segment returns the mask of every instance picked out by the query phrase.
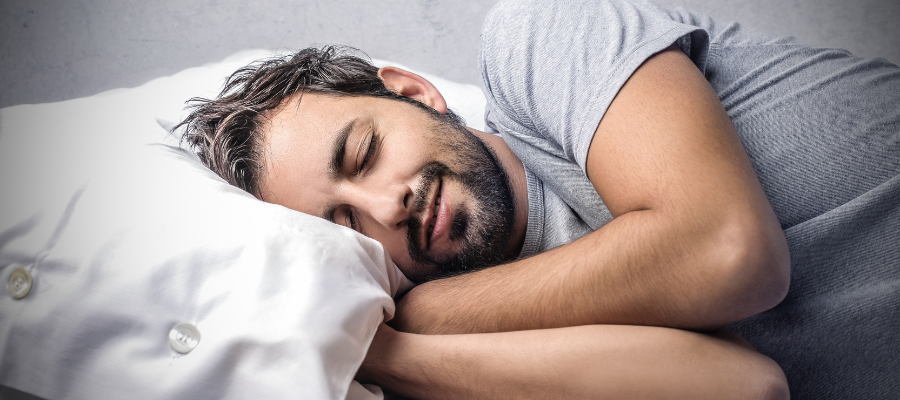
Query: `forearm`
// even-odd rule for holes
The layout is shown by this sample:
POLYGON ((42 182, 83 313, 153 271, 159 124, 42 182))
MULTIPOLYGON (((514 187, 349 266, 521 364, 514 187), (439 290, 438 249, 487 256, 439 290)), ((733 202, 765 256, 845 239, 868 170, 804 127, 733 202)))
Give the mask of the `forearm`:
POLYGON ((426 283, 416 288, 399 302, 397 316, 392 325, 402 330, 420 333, 463 333, 523 330, 594 324, 625 324, 667 326, 689 329, 715 329, 775 305, 763 303, 770 297, 765 291, 767 279, 777 280, 784 277, 768 273, 766 249, 757 250, 759 260, 753 260, 754 254, 732 254, 749 251, 736 243, 743 239, 729 236, 728 227, 746 222, 738 221, 719 230, 694 228, 689 221, 674 221, 651 211, 641 211, 621 216, 599 230, 570 244, 527 259, 448 279, 426 283))
POLYGON ((744 345, 735 337, 713 336, 664 328, 596 325, 545 330, 486 334, 434 336, 398 333, 386 328, 380 329, 360 373, 362 379, 373 381, 389 390, 412 398, 425 399, 462 398, 509 399, 650 398, 728 399, 733 398, 787 398, 785 377, 775 363, 744 345))

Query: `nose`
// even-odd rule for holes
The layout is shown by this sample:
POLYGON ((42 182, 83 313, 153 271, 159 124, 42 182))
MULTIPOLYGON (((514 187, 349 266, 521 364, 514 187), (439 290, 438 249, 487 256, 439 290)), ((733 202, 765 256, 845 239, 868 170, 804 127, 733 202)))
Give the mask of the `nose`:
POLYGON ((380 184, 369 185, 358 193, 358 208, 378 223, 389 229, 401 229, 412 214, 413 192, 411 188, 404 184, 397 183, 388 185, 380 184))

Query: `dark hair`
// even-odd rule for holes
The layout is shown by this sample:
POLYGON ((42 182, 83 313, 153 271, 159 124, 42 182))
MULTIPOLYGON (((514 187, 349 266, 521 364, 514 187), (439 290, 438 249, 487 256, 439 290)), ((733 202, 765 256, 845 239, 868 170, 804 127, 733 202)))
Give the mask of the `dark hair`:
POLYGON ((189 116, 172 129, 185 128, 184 138, 209 168, 229 183, 258 197, 259 181, 262 165, 261 136, 258 130, 265 112, 276 108, 287 98, 297 93, 313 92, 341 96, 370 96, 394 99, 417 105, 433 115, 435 111, 422 103, 390 91, 378 76, 378 69, 357 50, 343 46, 325 46, 320 48, 306 48, 294 54, 258 61, 239 69, 230 76, 216 99, 193 98, 188 101, 189 116))

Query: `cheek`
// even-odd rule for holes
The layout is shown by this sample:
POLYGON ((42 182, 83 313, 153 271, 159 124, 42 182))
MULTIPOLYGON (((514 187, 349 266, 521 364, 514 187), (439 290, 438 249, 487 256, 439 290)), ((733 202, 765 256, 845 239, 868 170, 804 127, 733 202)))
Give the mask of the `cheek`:
POLYGON ((428 161, 435 157, 439 156, 440 150, 432 136, 433 132, 418 132, 416 133, 408 133, 401 135, 396 135, 385 141, 385 146, 386 154, 390 159, 391 163, 399 163, 412 164, 416 162, 428 161))
POLYGON ((329 203, 326 191, 332 188, 305 181, 301 181, 292 186, 290 191, 281 191, 278 200, 272 202, 300 212, 315 216, 321 217, 321 212, 329 203))

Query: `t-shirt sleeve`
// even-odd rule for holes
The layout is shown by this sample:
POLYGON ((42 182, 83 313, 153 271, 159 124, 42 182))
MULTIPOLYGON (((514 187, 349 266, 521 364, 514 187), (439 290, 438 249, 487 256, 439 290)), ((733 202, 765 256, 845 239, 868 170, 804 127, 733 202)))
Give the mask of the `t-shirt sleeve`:
POLYGON ((485 121, 489 130, 515 136, 518 140, 579 165, 585 172, 587 151, 597 126, 619 89, 637 68, 650 56, 676 42, 703 71, 708 37, 702 29, 678 21, 667 11, 649 2, 616 0, 543 1, 537 0, 520 1, 502 0, 487 16, 482 33, 479 61, 487 106, 485 121))

